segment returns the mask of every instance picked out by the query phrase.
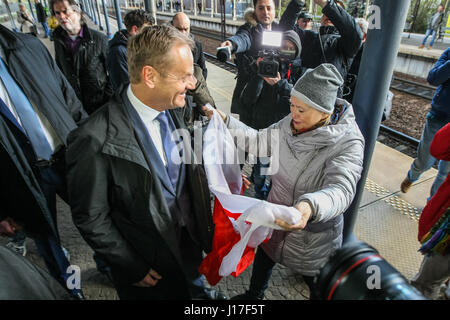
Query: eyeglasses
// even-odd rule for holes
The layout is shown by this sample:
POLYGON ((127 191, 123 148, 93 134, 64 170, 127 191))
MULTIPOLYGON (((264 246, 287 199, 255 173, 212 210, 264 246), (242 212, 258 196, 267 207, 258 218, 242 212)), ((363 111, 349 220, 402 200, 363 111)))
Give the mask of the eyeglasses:
POLYGON ((183 83, 183 85, 190 85, 195 86, 197 82, 197 80, 195 76, 193 74, 182 77, 178 77, 172 74, 168 73, 167 73, 164 75, 175 80, 183 83))

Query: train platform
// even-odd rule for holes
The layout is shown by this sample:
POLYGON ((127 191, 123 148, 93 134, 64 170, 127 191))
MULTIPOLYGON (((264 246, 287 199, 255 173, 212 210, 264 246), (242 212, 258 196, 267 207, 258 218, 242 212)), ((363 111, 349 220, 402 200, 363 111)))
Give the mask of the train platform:
MULTIPOLYGON (((426 172, 420 180, 416 182, 407 194, 400 193, 400 183, 404 179, 413 159, 378 142, 375 149, 358 214, 354 231, 356 238, 366 242, 376 248, 382 256, 409 280, 418 272, 423 256, 418 252, 419 244, 417 240, 418 219, 424 206, 436 173, 435 168, 426 172)), ((92 249, 86 244, 73 224, 69 208, 62 200, 58 199, 58 224, 62 244, 71 254, 71 264, 80 266, 82 287, 87 299, 98 300, 111 300, 118 299, 116 291, 106 278, 96 270, 92 249)), ((271 300, 304 300, 309 298, 309 291, 301 276, 282 266, 276 265, 265 298, 271 300)), ((231 99, 235 84, 235 75, 212 64, 207 62, 208 74, 207 84, 218 108, 228 113, 230 113, 231 99)), ((237 278, 230 276, 225 278, 215 287, 230 297, 244 292, 250 284, 251 267, 237 278)), ((27 239, 28 259, 45 268, 44 262, 38 253, 33 241, 27 239)), ((41 39, 53 55, 53 43, 47 39, 41 39)), ((8 240, 0 237, 0 245, 5 244, 8 240)), ((247 172, 251 169, 246 164, 243 171, 247 172)), ((252 196, 252 188, 247 193, 252 196)))

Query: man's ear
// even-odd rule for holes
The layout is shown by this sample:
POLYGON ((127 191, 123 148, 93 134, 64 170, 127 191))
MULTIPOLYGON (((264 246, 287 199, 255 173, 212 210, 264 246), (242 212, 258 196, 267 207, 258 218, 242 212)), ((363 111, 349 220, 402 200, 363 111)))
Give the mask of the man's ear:
POLYGON ((142 69, 141 73, 141 77, 146 85, 150 88, 155 88, 155 82, 157 75, 157 71, 151 66, 144 66, 142 69))
POLYGON ((132 26, 130 32, 131 30, 130 34, 134 35, 137 34, 139 28, 135 25, 132 26))

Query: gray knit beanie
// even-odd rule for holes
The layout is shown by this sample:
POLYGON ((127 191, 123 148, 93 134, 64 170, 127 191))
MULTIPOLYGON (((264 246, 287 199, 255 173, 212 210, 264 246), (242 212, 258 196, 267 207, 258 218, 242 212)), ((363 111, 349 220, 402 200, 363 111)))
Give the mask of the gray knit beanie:
POLYGON ((308 69, 304 75, 298 80, 291 91, 291 95, 299 99, 310 106, 324 113, 332 114, 334 109, 335 104, 339 87, 343 84, 343 79, 336 67, 334 65, 326 63, 320 65, 314 69, 308 69))

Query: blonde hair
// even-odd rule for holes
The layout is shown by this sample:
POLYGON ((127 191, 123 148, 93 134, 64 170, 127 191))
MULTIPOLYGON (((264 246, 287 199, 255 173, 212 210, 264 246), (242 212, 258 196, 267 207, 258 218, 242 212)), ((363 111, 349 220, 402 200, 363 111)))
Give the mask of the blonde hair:
POLYGON ((168 68, 168 66, 177 63, 174 61, 170 61, 171 56, 168 54, 175 45, 183 44, 188 46, 192 49, 194 46, 194 41, 173 27, 164 25, 159 26, 150 26, 144 27, 140 33, 130 38, 127 48, 129 77, 131 83, 138 83, 141 79, 141 71, 144 66, 151 66, 159 72, 164 73, 168 68))

